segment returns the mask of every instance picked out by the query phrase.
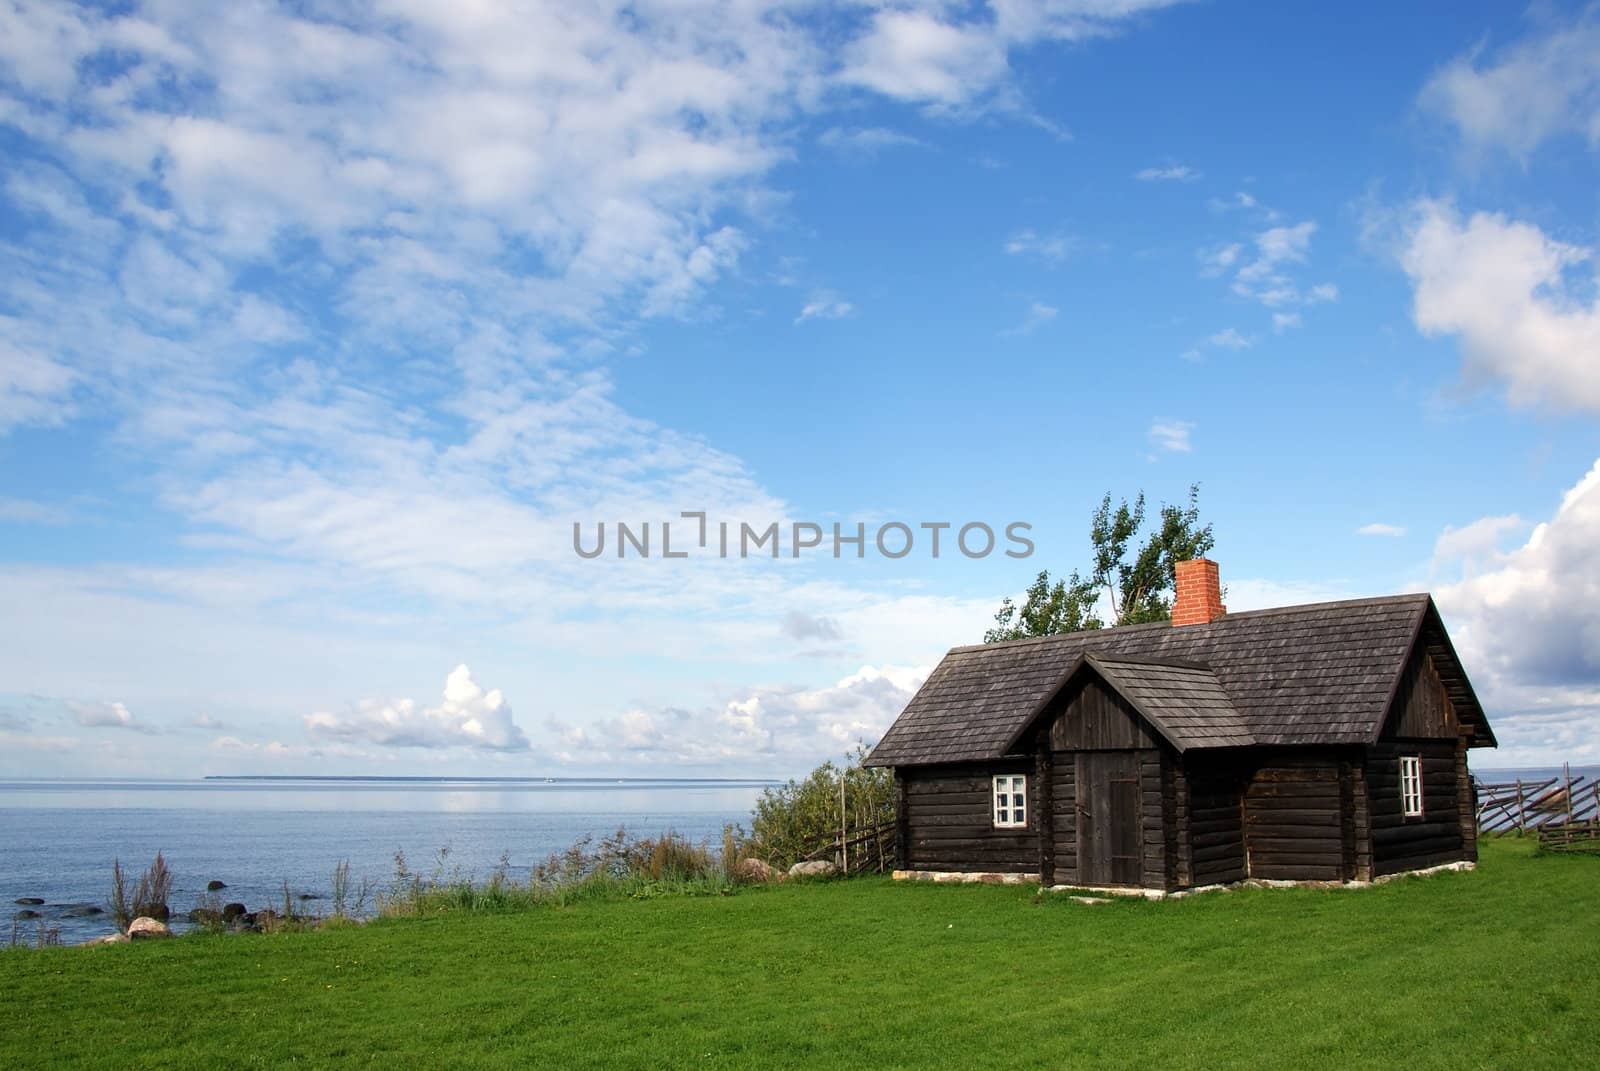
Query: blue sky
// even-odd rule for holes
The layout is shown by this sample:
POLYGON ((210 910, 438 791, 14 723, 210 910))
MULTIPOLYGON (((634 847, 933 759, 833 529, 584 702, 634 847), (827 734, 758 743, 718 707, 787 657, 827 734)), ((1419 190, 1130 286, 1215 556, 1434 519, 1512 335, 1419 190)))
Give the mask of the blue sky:
POLYGON ((1600 758, 1600 295, 1597 291, 1600 11, 1585 5, 1438 4, 1356 16, 1262 4, 1071 1, 1049 4, 515 5, 466 13, 424 3, 80 6, 0 3, 0 775, 188 776, 214 772, 793 774, 882 730, 945 648, 979 639, 996 604, 1042 569, 1083 565, 1088 515, 1104 491, 1173 502, 1198 481, 1232 608, 1432 589, 1497 725, 1497 766, 1600 758), (583 560, 571 551, 572 524, 661 523, 688 509, 738 524, 1029 523, 1034 557, 846 558, 583 560))

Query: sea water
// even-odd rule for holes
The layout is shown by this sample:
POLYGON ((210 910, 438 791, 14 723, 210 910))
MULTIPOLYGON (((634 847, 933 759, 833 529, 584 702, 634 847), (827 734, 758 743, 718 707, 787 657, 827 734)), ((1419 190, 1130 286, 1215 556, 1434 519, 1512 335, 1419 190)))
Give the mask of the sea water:
MULTIPOLYGON (((211 880, 227 884, 216 896, 256 909, 282 903, 284 884, 313 911, 327 911, 335 865, 348 859, 353 881, 386 888, 394 879, 397 852, 414 874, 485 878, 506 858, 511 878, 526 881, 531 867, 586 836, 601 837, 621 829, 638 838, 673 831, 695 841, 717 841, 725 823, 745 823, 765 781, 644 779, 241 779, 149 781, 0 780, 0 944, 10 943, 15 912, 34 910, 70 944, 114 930, 109 916, 71 916, 72 905, 108 906, 113 860, 119 859, 131 883, 160 850, 175 877, 169 904, 176 921, 193 907, 211 880), (45 905, 18 905, 17 898, 41 898, 45 905)), ((16 925, 17 940, 33 942, 39 923, 29 920, 16 925)))

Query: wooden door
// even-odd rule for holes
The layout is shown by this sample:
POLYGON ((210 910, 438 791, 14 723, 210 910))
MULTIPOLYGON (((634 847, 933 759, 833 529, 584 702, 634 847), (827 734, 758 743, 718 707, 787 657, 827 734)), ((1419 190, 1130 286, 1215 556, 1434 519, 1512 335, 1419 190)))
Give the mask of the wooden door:
POLYGON ((1079 752, 1077 759, 1077 822, 1080 882, 1086 885, 1136 886, 1141 885, 1140 796, 1138 754, 1131 751, 1079 752))

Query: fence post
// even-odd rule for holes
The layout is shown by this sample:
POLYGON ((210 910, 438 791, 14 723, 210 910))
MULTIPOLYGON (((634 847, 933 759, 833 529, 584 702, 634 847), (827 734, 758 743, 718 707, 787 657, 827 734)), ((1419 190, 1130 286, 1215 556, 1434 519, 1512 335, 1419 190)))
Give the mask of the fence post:
POLYGON ((1569 763, 1564 762, 1563 766, 1565 783, 1565 794, 1567 809, 1567 823, 1570 825, 1573 821, 1573 810, 1572 783, 1569 763))
POLYGON ((1527 831, 1522 780, 1518 778, 1516 784, 1516 792, 1518 816, 1517 821, 1517 827, 1519 835, 1525 835, 1527 831))
POLYGON ((846 771, 842 770, 840 778, 840 823, 840 839, 841 857, 843 873, 848 877, 849 869, 846 806, 846 771))

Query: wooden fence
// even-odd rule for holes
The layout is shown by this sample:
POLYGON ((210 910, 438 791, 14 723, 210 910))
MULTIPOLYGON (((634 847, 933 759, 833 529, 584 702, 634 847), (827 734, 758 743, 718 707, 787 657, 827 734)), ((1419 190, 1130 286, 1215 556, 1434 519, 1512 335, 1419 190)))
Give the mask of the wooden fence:
POLYGON ((1477 823, 1481 835, 1537 835, 1542 846, 1554 850, 1600 850, 1600 781, 1584 776, 1573 777, 1568 768, 1561 775, 1544 779, 1487 782, 1474 778, 1477 801, 1477 823))
POLYGON ((893 867, 896 856, 896 824, 893 820, 874 825, 864 826, 843 830, 842 834, 819 846, 807 855, 807 860, 829 860, 838 865, 845 874, 873 871, 881 873, 893 867))

